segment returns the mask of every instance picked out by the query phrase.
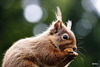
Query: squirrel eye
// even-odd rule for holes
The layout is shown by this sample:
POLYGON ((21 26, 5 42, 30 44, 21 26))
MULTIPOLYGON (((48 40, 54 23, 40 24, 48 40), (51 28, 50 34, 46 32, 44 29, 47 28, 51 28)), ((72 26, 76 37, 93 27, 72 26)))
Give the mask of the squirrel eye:
POLYGON ((66 40, 69 38, 68 35, 63 35, 63 39, 67 39, 66 40))

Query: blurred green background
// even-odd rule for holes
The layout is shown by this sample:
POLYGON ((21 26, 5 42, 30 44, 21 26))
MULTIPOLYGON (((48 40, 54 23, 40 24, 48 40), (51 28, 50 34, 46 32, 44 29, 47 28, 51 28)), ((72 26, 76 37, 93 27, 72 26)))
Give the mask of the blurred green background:
POLYGON ((73 24, 72 29, 73 30, 75 34, 77 39, 77 43, 79 55, 69 66, 70 67, 100 67, 100 0, 0 0, 0 66, 2 63, 3 56, 5 52, 13 43, 22 38, 33 36, 37 35, 37 34, 41 33, 51 24, 53 20, 56 20, 55 16, 56 8, 57 6, 61 8, 63 19, 63 21, 64 23, 68 21, 68 20, 72 20, 73 24))

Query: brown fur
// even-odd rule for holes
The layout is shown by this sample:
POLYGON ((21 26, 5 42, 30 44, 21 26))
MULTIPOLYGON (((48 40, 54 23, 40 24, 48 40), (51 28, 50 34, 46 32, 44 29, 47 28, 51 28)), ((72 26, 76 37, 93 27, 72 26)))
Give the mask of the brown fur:
POLYGON ((56 22, 53 22, 53 23, 45 32, 41 34, 36 36, 37 37, 33 37, 22 39, 18 41, 13 45, 9 48, 5 54, 3 61, 2 67, 64 67, 64 66, 69 64, 71 61, 75 59, 78 54, 79 53, 77 53, 72 49, 77 49, 76 44, 76 40, 74 34, 71 30, 70 27, 71 29, 71 22, 67 22, 70 23, 66 25, 69 27, 67 27, 62 23, 61 16, 60 9, 58 8, 57 18, 58 18, 56 22), (65 34, 68 35, 69 38, 66 40, 65 40, 61 37, 65 34))

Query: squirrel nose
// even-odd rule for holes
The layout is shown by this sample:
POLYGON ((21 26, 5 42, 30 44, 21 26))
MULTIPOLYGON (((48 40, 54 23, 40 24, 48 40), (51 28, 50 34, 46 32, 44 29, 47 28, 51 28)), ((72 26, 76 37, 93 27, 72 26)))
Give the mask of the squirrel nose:
POLYGON ((77 48, 73 48, 73 51, 77 52, 77 48))

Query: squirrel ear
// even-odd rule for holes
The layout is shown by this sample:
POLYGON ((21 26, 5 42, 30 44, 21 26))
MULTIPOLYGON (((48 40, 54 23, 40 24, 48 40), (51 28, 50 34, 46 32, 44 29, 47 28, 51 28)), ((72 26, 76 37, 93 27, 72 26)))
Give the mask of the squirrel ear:
POLYGON ((59 20, 54 24, 54 28, 57 30, 62 28, 62 22, 59 20))
POLYGON ((67 23, 67 28, 70 29, 71 29, 72 23, 69 19, 67 23))

